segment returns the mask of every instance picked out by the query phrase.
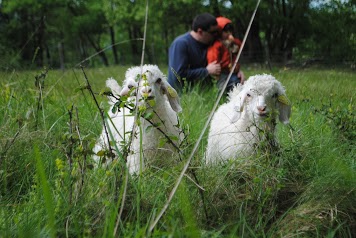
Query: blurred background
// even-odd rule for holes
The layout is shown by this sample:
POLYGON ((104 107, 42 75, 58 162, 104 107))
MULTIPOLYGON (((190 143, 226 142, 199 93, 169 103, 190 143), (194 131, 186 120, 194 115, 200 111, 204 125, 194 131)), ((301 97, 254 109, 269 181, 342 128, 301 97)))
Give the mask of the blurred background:
MULTIPOLYGON (((83 61, 89 66, 135 65, 140 64, 144 31, 146 8, 146 0, 0 0, 0 70, 48 68, 57 69, 71 68, 83 61)), ((269 67, 273 64, 289 66, 305 66, 316 64, 328 67, 338 66, 355 68, 356 56, 356 0, 262 0, 241 57, 240 63, 254 63, 269 67)), ((235 35, 242 40, 257 2, 250 0, 239 1, 217 0, 177 0, 173 1, 151 0, 148 5, 147 39, 145 49, 145 63, 167 65, 167 54, 170 43, 179 35, 190 30, 192 19, 199 13, 208 12, 216 16, 222 15, 232 19, 235 29, 235 35)))

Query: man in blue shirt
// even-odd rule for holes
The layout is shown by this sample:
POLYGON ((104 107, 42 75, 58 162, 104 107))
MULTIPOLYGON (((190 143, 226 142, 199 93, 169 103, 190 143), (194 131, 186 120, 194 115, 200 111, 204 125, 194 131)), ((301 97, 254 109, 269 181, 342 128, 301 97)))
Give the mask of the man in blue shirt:
POLYGON ((218 34, 218 28, 216 18, 212 15, 208 13, 204 13, 195 17, 192 24, 192 30, 176 38, 171 45, 169 49, 169 58, 168 81, 177 91, 182 92, 183 82, 184 79, 191 85, 205 78, 209 75, 219 75, 221 70, 220 64, 215 61, 209 64, 207 64, 206 56, 208 47, 213 43, 218 34))

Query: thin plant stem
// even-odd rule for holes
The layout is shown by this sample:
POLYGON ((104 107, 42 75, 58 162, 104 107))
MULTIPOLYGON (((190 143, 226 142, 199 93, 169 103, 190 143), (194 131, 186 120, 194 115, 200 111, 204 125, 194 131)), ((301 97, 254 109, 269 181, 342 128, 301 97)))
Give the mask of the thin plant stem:
POLYGON ((235 68, 240 57, 241 53, 246 41, 247 37, 259 5, 260 4, 260 0, 258 0, 258 1, 252 16, 248 27, 246 32, 237 57, 228 77, 221 91, 217 100, 216 101, 207 121, 206 122, 204 127, 190 155, 190 156, 184 166, 183 170, 182 170, 180 175, 177 180, 175 185, 172 190, 169 196, 167 201, 149 228, 148 233, 151 234, 151 233, 157 224, 160 219, 163 215, 169 206, 183 178, 198 147, 206 130, 207 130, 209 124, 217 107, 226 87, 231 76, 235 68))
MULTIPOLYGON (((115 238, 117 231, 118 227, 121 220, 121 216, 123 209, 125 201, 126 195, 126 191, 128 183, 128 173, 127 171, 125 178, 125 185, 124 192, 120 209, 117 219, 113 235, 115 238)), ((144 35, 142 47, 141 67, 141 75, 142 73, 142 67, 144 59, 145 52, 146 34, 147 28, 148 8, 148 0, 146 0, 145 19, 144 31, 144 35)), ((128 148, 126 153, 128 153, 136 128, 136 123, 134 123, 131 134, 130 141, 128 148)), ((136 106, 135 117, 135 122, 137 119, 138 109, 136 106)), ((138 102, 138 94, 136 91, 136 102, 138 102)))
POLYGON ((100 114, 102 121, 103 126, 105 131, 107 142, 108 140, 108 145, 111 158, 113 154, 113 150, 109 142, 110 142, 109 135, 107 130, 107 126, 106 126, 104 113, 99 104, 92 89, 89 81, 84 70, 84 68, 82 65, 81 68, 85 78, 87 84, 86 87, 90 93, 100 113, 100 114))

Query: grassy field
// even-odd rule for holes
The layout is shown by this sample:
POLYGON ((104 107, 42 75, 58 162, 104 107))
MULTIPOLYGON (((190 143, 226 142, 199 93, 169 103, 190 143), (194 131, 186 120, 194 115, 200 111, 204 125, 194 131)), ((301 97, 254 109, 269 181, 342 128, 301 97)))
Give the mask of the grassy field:
MULTIPOLYGON (((102 128, 100 113, 87 89, 84 74, 80 69, 61 71, 49 70, 25 72, 0 72, 0 237, 141 237, 145 236, 162 237, 354 237, 356 233, 356 126, 355 107, 356 75, 354 71, 315 69, 297 69, 277 68, 272 73, 285 87, 292 106, 291 127, 279 125, 277 134, 281 147, 278 153, 236 161, 212 168, 203 166, 203 156, 206 145, 205 136, 190 166, 199 180, 199 186, 191 180, 191 172, 183 179, 167 211, 159 221, 152 233, 147 233, 152 222, 163 207, 183 167, 183 162, 166 169, 147 168, 141 176, 129 177, 117 163, 108 168, 92 169, 91 150, 102 128)), ((183 150, 186 159, 201 132, 216 99, 216 89, 194 89, 180 98, 183 110, 179 118, 188 136, 183 150)), ((106 97, 99 94, 105 90, 105 80, 112 76, 118 80, 123 80, 126 66, 84 70, 101 108, 108 109, 106 97)), ((245 67, 246 76, 269 71, 265 69, 245 67)))

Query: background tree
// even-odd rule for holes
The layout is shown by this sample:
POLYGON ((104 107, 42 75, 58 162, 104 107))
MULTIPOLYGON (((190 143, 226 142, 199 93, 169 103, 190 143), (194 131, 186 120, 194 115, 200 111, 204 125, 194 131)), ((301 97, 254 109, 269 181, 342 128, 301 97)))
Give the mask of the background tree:
POLYGON ((56 15, 51 10, 61 5, 60 1, 42 1, 40 2, 32 0, 27 0, 25 1, 6 1, 5 9, 1 4, 1 10, 6 17, 6 21, 2 28, 3 32, 1 32, 3 37, 5 36, 7 40, 6 44, 12 48, 17 50, 17 54, 21 57, 21 62, 27 65, 34 64, 38 66, 43 66, 45 56, 49 61, 50 55, 49 45, 48 42, 51 37, 48 33, 50 32, 46 23, 47 19, 51 19, 51 15, 56 15))
MULTIPOLYGON (((2 0, 0 4, 0 49, 2 69, 19 66, 23 68, 50 66, 56 68, 72 67, 85 59, 91 66, 117 64, 139 64, 141 60, 142 40, 144 29, 146 0, 45 0, 2 0)), ((246 43, 241 60, 245 62, 258 62, 271 61, 272 63, 305 62, 311 59, 317 59, 325 63, 354 64, 356 52, 355 27, 355 0, 344 1, 292 0, 267 0, 261 2, 246 43)), ((232 20, 239 38, 243 38, 257 1, 203 0, 177 0, 173 2, 158 0, 149 2, 145 63, 167 64, 169 44, 178 36, 190 30, 193 17, 203 12, 226 16, 232 20)))
POLYGON ((109 28, 111 43, 112 47, 112 51, 114 59, 114 63, 117 64, 119 64, 119 60, 116 43, 116 39, 115 26, 119 24, 118 20, 115 13, 117 12, 118 6, 113 0, 107 1, 104 0, 102 4, 105 16, 107 20, 109 28))
POLYGON ((103 51, 102 42, 101 37, 105 37, 105 33, 107 33, 107 29, 108 27, 106 19, 102 10, 102 6, 100 1, 92 0, 87 0, 85 1, 74 1, 70 2, 67 6, 69 11, 72 15, 73 22, 72 23, 73 31, 76 32, 83 45, 81 46, 83 47, 87 44, 91 45, 101 58, 102 62, 105 66, 110 65, 105 51, 103 51))
MULTIPOLYGON (((235 26, 235 35, 242 40, 246 31, 257 2, 253 1, 241 1, 235 2, 231 1, 222 1, 220 6, 221 15, 225 16, 232 20, 232 21, 235 26)), ((264 57, 264 53, 261 40, 259 34, 261 30, 260 27, 260 16, 262 11, 263 3, 257 12, 250 30, 243 53, 242 60, 250 62, 259 62, 263 61, 264 57)))
POLYGON ((354 64, 356 60, 356 39, 355 35, 356 31, 356 0, 344 2, 333 0, 312 5, 310 12, 310 18, 309 35, 305 35, 302 39, 298 41, 295 49, 298 53, 300 58, 307 59, 321 60, 329 64, 353 62, 354 64))
POLYGON ((310 33, 309 28, 309 20, 308 16, 310 0, 294 0, 290 1, 282 0, 268 0, 261 10, 261 26, 265 34, 269 54, 272 59, 282 62, 286 62, 293 58, 293 50, 299 40, 305 37, 310 33))

